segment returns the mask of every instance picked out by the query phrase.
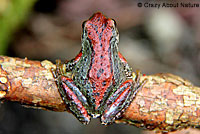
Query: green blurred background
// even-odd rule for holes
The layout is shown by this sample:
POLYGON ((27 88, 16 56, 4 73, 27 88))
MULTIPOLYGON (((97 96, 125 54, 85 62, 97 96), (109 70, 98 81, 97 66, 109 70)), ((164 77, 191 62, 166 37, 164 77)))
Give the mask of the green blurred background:
POLYGON ((28 16, 32 10, 32 8, 36 0, 0 0, 0 54, 6 54, 9 44, 12 39, 12 36, 15 31, 25 22, 28 16))
MULTIPOLYGON (((130 65, 134 69, 140 69, 143 73, 150 74, 163 72, 164 73, 169 72, 190 80, 196 85, 200 87, 200 8, 192 7, 185 8, 181 7, 173 8, 161 8, 159 9, 151 7, 137 7, 138 1, 128 0, 64 0, 0 0, 0 54, 3 55, 22 58, 26 57, 33 60, 42 60, 46 59, 54 62, 58 58, 64 60, 74 58, 81 48, 80 40, 81 36, 81 25, 83 21, 87 19, 95 12, 100 11, 106 15, 116 20, 118 29, 120 33, 120 41, 119 45, 121 53, 125 56, 130 65)), ((0 134, 34 134, 53 133, 85 134, 89 133, 102 134, 119 133, 117 134, 130 133, 138 134, 142 133, 141 129, 136 128, 132 126, 122 124, 118 125, 114 124, 107 127, 100 125, 99 119, 93 119, 91 123, 86 127, 81 124, 70 114, 64 112, 60 113, 39 110, 29 109, 22 107, 18 104, 8 102, 1 105, 0 112, 0 134)), ((193 3, 200 4, 197 0, 190 1, 176 0, 172 3, 182 2, 187 4, 188 2, 193 3)), ((142 0, 142 5, 146 2, 142 0)), ((170 1, 161 1, 168 3, 170 1)), ((153 1, 145 1, 149 3, 153 1)))

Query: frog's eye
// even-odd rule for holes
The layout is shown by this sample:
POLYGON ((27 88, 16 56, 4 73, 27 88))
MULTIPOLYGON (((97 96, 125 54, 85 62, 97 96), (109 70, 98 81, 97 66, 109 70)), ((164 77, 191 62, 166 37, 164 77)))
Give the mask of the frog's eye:
POLYGON ((86 22, 85 20, 82 24, 82 29, 84 29, 86 22))
POLYGON ((114 25, 116 28, 116 24, 117 25, 115 20, 113 18, 112 20, 114 25))

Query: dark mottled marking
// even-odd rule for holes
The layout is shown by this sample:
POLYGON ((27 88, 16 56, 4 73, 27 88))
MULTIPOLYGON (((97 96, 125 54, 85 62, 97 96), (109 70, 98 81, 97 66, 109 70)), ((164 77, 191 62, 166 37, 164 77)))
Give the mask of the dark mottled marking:
POLYGON ((98 92, 93 94, 95 95, 93 96, 100 96, 100 93, 98 92))
POLYGON ((107 21, 105 24, 104 22, 106 28, 108 23, 107 21))
POLYGON ((106 83, 108 82, 104 81, 102 83, 103 86, 106 86, 106 83))
POLYGON ((100 78, 101 77, 101 73, 99 71, 97 74, 97 78, 100 78))
POLYGON ((94 83, 92 83, 92 88, 95 88, 96 84, 94 83))
POLYGON ((94 28, 97 33, 98 33, 98 25, 94 25, 94 28))
POLYGON ((97 78, 100 78, 102 74, 104 71, 104 69, 100 68, 97 73, 97 78))
MULTIPOLYGON (((102 30, 99 35, 99 40, 101 41, 105 28, 103 24, 103 26, 102 30)), ((101 44, 102 46, 102 43, 101 44)))
POLYGON ((102 73, 104 72, 104 69, 103 70, 102 68, 98 70, 102 73))

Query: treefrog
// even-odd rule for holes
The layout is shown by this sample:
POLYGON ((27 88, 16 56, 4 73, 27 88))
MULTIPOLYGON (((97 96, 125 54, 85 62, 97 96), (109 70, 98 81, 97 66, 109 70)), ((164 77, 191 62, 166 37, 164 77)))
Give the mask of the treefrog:
POLYGON ((80 52, 73 60, 67 61, 63 63, 59 60, 57 62, 57 66, 54 71, 54 75, 58 86, 59 92, 64 102, 77 119, 84 124, 88 124, 91 117, 95 118, 100 117, 101 123, 106 125, 112 123, 121 116, 124 111, 130 104, 134 98, 139 89, 141 89, 144 83, 140 81, 140 74, 138 74, 134 80, 132 74, 132 70, 129 66, 126 60, 118 50, 119 34, 114 20, 106 17, 101 13, 97 11, 90 19, 83 22, 82 29, 82 48, 80 52))

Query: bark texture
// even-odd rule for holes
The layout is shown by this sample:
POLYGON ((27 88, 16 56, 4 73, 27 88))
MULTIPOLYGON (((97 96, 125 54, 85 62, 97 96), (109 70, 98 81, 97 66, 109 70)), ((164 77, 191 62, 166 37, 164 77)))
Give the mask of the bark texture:
POLYGON ((56 66, 50 62, 45 60, 41 62, 28 60, 27 58, 23 59, 17 58, 13 58, 2 56, 0 58, 0 86, 2 90, 0 96, 3 100, 3 98, 7 100, 12 101, 18 102, 24 105, 31 106, 36 108, 40 108, 47 109, 55 111, 63 111, 67 110, 63 102, 57 89, 57 84, 56 86, 55 81, 51 72, 51 68, 55 68, 56 66))

